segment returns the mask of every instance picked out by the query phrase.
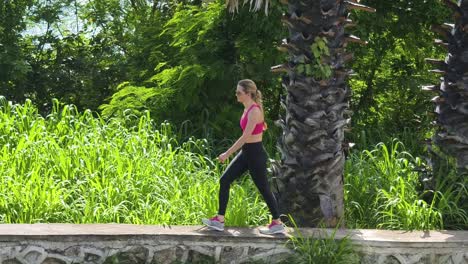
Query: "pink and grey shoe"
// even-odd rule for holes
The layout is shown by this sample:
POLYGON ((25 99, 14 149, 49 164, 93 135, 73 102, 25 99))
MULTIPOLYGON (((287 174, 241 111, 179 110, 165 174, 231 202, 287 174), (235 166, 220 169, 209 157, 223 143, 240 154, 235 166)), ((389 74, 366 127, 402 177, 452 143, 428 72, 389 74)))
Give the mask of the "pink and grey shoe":
POLYGON ((269 235, 283 233, 285 232, 285 228, 282 222, 272 221, 271 224, 269 224, 267 228, 265 228, 259 229, 260 233, 263 234, 269 235))
POLYGON ((222 223, 217 216, 214 217, 209 219, 203 218, 202 220, 203 224, 204 224, 209 228, 218 231, 224 231, 224 220, 222 223))

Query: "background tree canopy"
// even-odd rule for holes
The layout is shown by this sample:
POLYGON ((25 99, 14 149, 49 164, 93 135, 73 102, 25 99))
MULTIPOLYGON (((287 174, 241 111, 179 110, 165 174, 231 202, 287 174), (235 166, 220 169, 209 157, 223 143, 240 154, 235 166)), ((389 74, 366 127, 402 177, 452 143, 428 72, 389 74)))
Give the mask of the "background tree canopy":
MULTIPOLYGON (((128 1, 27 0, 21 1, 3 1, 0 5, 1 24, 0 51, 0 93, 15 102, 22 102, 29 97, 45 114, 49 111, 52 98, 57 98, 62 102, 75 104, 80 109, 91 109, 106 117, 119 116, 126 110, 140 116, 147 109, 158 123, 167 120, 175 124, 183 124, 190 134, 218 139, 233 138, 238 133, 237 120, 240 109, 233 94, 237 80, 247 77, 255 80, 264 94, 269 123, 278 118, 282 91, 277 75, 270 73, 270 67, 284 60, 276 48, 287 33, 281 22, 282 7, 274 1, 268 15, 250 12, 243 7, 237 15, 230 15, 221 1, 182 1, 177 3, 161 1, 128 1)), ((406 141, 402 133, 417 133, 421 139, 429 132, 431 119, 425 114, 433 107, 428 102, 428 96, 420 91, 420 85, 437 82, 423 58, 443 58, 446 52, 433 46, 434 35, 429 26, 447 21, 448 12, 437 0, 418 0, 413 1, 362 1, 377 8, 377 14, 352 13, 352 18, 359 23, 354 33, 369 42, 367 46, 350 45, 355 58, 351 66, 356 74, 349 82, 353 91, 352 108, 354 112, 352 130, 348 137, 362 148, 397 136, 406 141)), ((272 147, 279 130, 271 126, 268 137, 272 147)), ((419 144, 412 140, 404 143, 418 148, 419 144)))

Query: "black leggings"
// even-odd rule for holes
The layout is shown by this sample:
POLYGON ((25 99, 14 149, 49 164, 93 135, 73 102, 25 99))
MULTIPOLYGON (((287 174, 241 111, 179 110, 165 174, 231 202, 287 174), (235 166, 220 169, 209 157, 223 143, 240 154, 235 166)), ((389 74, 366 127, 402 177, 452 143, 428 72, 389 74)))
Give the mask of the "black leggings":
POLYGON ((224 215, 225 213, 229 198, 229 192, 231 183, 238 178, 245 172, 249 170, 251 176, 256 186, 265 200, 268 207, 272 215, 273 219, 279 218, 279 215, 277 202, 270 189, 267 177, 267 154, 263 147, 262 142, 258 142, 254 143, 245 143, 242 148, 242 149, 231 162, 226 170, 220 179, 219 202, 219 208, 218 215, 224 215))

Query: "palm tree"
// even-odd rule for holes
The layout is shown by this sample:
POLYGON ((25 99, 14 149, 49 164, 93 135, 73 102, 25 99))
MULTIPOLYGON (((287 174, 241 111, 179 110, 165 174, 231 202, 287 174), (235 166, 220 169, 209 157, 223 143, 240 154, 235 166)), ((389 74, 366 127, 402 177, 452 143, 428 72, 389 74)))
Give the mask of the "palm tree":
POLYGON ((448 55, 445 60, 425 59, 430 63, 438 67, 433 72, 443 75, 440 84, 436 85, 423 87, 424 90, 434 91, 440 94, 432 99, 436 106, 435 112, 437 116, 437 122, 439 129, 432 140, 445 152, 455 157, 457 163, 457 167, 460 175, 468 175, 468 0, 460 0, 458 4, 450 0, 442 0, 453 12, 455 20, 455 24, 448 24, 433 26, 433 30, 441 35, 444 40, 436 40, 436 43, 448 49, 448 55))
MULTIPOLYGON (((291 214, 298 226, 315 226, 322 222, 328 226, 335 226, 343 216, 343 175, 345 158, 344 153, 344 129, 349 120, 349 106, 350 90, 346 83, 349 73, 344 64, 352 59, 352 54, 346 52, 345 47, 350 42, 365 43, 356 37, 345 33, 345 28, 354 25, 347 17, 350 9, 369 11, 375 10, 351 0, 279 0, 288 6, 287 13, 283 16, 282 20, 289 30, 289 37, 284 39, 279 49, 289 53, 288 62, 271 68, 273 71, 287 73, 283 78, 282 84, 287 94, 282 103, 286 114, 277 122, 283 129, 279 145, 282 156, 281 161, 273 169, 277 184, 279 202, 282 212, 291 214)), ((262 0, 250 0, 251 7, 257 11, 262 5, 262 0)), ((230 11, 237 10, 238 5, 237 0, 229 0, 230 11)), ((268 0, 264 7, 268 8, 268 0)))

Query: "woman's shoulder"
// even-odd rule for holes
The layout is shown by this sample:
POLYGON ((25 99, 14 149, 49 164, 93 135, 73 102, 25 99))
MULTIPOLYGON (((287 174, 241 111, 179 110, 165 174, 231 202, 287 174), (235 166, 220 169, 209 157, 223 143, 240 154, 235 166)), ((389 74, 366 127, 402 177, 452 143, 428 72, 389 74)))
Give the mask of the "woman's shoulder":
POLYGON ((250 108, 250 112, 257 111, 255 112, 261 111, 261 107, 257 104, 253 104, 250 108))
POLYGON ((252 111, 256 110, 260 110, 261 109, 260 105, 259 105, 255 103, 256 104, 252 104, 250 107, 251 112, 252 111))
POLYGON ((260 115, 261 117, 262 112, 260 106, 256 105, 256 107, 252 107, 249 112, 248 115, 251 116, 255 116, 260 115))

